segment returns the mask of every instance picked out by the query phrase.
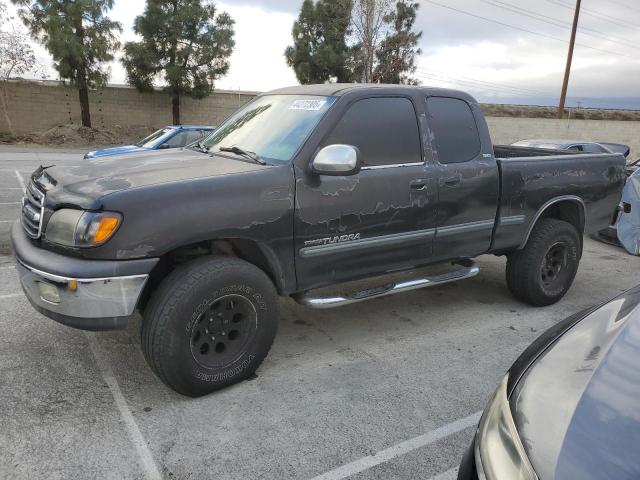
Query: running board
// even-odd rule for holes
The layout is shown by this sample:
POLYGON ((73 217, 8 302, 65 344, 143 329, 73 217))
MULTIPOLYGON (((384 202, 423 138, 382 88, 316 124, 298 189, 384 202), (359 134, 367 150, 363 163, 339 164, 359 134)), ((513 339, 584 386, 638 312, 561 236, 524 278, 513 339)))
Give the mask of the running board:
POLYGON ((426 276, 399 282, 392 282, 376 287, 354 292, 350 294, 342 296, 314 296, 309 292, 293 295, 294 300, 301 304, 311 308, 322 309, 332 308, 346 305, 362 301, 417 289, 439 285, 472 277, 479 273, 479 268, 473 260, 469 259, 464 259, 453 263, 464 267, 447 273, 431 276, 426 276))

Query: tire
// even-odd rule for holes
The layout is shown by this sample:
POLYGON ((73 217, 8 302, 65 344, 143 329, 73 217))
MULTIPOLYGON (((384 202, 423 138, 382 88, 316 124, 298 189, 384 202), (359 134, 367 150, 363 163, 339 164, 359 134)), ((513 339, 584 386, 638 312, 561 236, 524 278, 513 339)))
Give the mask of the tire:
POLYGON ((204 257, 182 265, 170 273, 153 293, 145 311, 141 332, 141 344, 144 355, 151 368, 164 383, 177 392, 192 397, 198 397, 246 379, 254 373, 266 356, 273 342, 277 328, 277 294, 272 283, 265 273, 253 265, 233 257, 204 257))
POLYGON ((536 306, 544 306, 553 304, 560 300, 569 289, 576 275, 581 255, 581 243, 580 234, 574 226, 567 222, 554 219, 544 218, 537 221, 524 248, 507 255, 506 280, 508 288, 515 297, 526 303, 536 306))

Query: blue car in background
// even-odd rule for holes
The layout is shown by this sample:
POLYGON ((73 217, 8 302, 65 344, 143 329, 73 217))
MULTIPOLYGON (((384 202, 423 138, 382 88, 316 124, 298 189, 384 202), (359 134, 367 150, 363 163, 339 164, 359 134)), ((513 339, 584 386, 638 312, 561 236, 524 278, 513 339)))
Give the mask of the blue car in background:
POLYGON ((167 126, 151 134, 134 145, 129 145, 102 149, 88 152, 83 156, 87 159, 147 151, 158 149, 178 148, 187 146, 211 134, 216 128, 212 126, 192 125, 178 125, 176 126, 167 126))

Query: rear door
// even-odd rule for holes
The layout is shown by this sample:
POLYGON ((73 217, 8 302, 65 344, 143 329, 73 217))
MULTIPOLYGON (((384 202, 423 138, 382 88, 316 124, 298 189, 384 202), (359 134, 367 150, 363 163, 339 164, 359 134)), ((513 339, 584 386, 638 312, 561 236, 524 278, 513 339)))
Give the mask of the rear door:
POLYGON ((309 167, 297 173, 295 228, 296 248, 296 268, 300 289, 310 289, 321 285, 364 277, 430 261, 436 222, 436 188, 432 165, 425 162, 416 112, 416 106, 411 98, 400 96, 360 98, 347 105, 333 128, 318 145, 318 149, 331 144, 349 144, 359 149, 364 168, 358 173, 350 176, 325 176, 314 174, 309 167))
POLYGON ((434 260, 451 259, 474 256, 487 251, 490 247, 497 208, 499 193, 499 173, 490 142, 484 146, 481 138, 488 138, 488 133, 481 113, 477 104, 458 98, 431 96, 426 99, 428 124, 432 134, 432 147, 437 160, 438 216, 437 234, 434 243, 434 260))

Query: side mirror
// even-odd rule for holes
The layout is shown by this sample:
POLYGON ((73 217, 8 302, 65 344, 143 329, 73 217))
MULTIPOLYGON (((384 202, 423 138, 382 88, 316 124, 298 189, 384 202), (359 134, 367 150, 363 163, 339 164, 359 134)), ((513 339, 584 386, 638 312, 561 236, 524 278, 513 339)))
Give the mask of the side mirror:
POLYGON ((166 143, 163 143, 156 148, 161 149, 168 149, 172 148, 170 144, 166 143))
POLYGON ((312 163, 312 169, 314 173, 324 175, 343 176, 356 174, 360 171, 361 165, 359 150, 355 147, 350 145, 334 144, 322 148, 315 156, 312 163))

